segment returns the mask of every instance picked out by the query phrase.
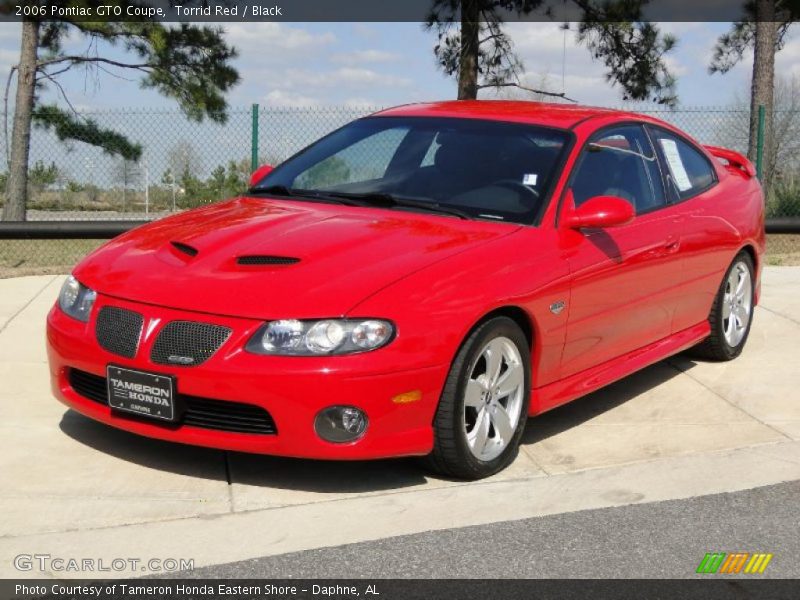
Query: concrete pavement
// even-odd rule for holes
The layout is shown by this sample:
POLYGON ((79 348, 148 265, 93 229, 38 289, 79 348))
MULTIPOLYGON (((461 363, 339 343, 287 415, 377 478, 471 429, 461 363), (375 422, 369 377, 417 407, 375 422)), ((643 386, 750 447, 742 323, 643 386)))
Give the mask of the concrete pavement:
MULTIPOLYGON (((364 463, 331 463, 234 454, 170 444, 142 438, 100 425, 67 410, 51 397, 44 349, 44 320, 64 277, 34 277, 0 280, 0 503, 0 577, 44 575, 38 572, 18 573, 11 563, 16 554, 42 552, 65 557, 192 558, 200 566, 427 531, 734 491, 800 479, 800 372, 796 367, 800 336, 800 268, 780 267, 766 269, 762 301, 743 357, 727 364, 697 363, 682 356, 660 363, 594 394, 529 422, 519 459, 505 472, 473 484, 436 479, 421 472, 413 460, 398 460, 364 463)), ((48 572, 48 576, 81 576, 77 573, 48 572)))
MULTIPOLYGON (((355 576, 366 579, 423 578, 516 578, 588 579, 615 578, 713 579, 722 576, 695 572, 706 553, 723 552, 773 553, 764 573, 748 575, 744 573, 724 575, 731 579, 800 578, 800 538, 797 534, 797 512, 800 482, 791 482, 736 492, 568 513, 461 528, 427 532, 341 546, 303 551, 196 569, 171 575, 177 577, 240 579, 283 578, 332 579, 355 576)), ((646 593, 634 597, 648 598, 646 593)))

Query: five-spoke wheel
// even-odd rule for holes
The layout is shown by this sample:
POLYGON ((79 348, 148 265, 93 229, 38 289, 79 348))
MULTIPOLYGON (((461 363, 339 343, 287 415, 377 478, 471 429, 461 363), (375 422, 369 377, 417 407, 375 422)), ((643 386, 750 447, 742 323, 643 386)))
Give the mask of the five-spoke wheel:
POLYGON ((474 362, 466 385, 464 399, 464 433, 469 448, 475 457, 485 462, 498 457, 513 439, 519 422, 524 394, 525 375, 519 350, 512 341, 504 337, 496 337, 485 344, 474 362))
POLYGON ((434 421, 434 450, 427 458, 428 465, 440 473, 466 479, 478 479, 493 474, 508 465, 516 456, 527 416, 531 385, 530 368, 530 342, 517 324, 508 317, 495 317, 481 324, 470 334, 458 353, 449 373, 434 421))
POLYGON ((709 337, 692 350, 692 354, 701 358, 724 361, 733 359, 741 353, 748 337, 753 315, 754 291, 754 266, 751 256, 746 252, 740 252, 733 260, 723 279, 708 318, 711 331, 709 337))
POLYGON ((750 324, 750 316, 752 309, 752 280, 749 266, 743 261, 737 261, 727 276, 722 304, 722 314, 725 339, 731 347, 737 346, 741 343, 750 324))

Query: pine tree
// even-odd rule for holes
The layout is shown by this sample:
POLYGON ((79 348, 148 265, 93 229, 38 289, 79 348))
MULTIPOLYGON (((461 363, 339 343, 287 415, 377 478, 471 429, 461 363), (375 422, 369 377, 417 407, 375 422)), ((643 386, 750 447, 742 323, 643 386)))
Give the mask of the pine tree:
MULTIPOLYGON (((541 95, 566 97, 566 92, 558 93, 528 88, 521 83, 523 66, 513 50, 513 43, 503 29, 503 15, 510 13, 527 16, 537 10, 547 14, 562 3, 556 0, 434 0, 425 27, 437 33, 438 39, 434 52, 440 68, 447 74, 458 78, 458 99, 476 99, 479 89, 488 88, 515 87, 541 95)), ((656 25, 642 20, 642 8, 649 0, 565 0, 581 10, 582 19, 577 29, 577 40, 586 46, 594 59, 603 61, 607 69, 606 77, 611 84, 622 87, 624 99, 649 100, 668 105, 676 104, 675 82, 664 61, 664 55, 674 48, 676 41, 673 36, 662 34, 656 25)))
MULTIPOLYGON (((81 68, 116 68, 140 74, 142 87, 155 89, 164 96, 175 100, 188 117, 198 121, 206 118, 223 123, 228 115, 225 95, 239 80, 238 72, 230 65, 237 52, 225 42, 221 28, 182 23, 171 27, 153 20, 104 22, 100 21, 87 22, 66 18, 46 21, 28 17, 22 21, 20 61, 11 70, 17 77, 16 99, 10 148, 10 162, 6 201, 2 220, 12 221, 25 220, 27 200, 28 168, 31 128, 33 124, 53 131, 60 140, 78 141, 100 147, 106 152, 129 161, 137 161, 141 154, 141 147, 121 134, 100 126, 93 120, 82 118, 72 107, 64 89, 59 82, 59 76, 71 70, 81 68), (69 54, 62 48, 65 37, 78 35, 92 41, 92 52, 69 54), (97 51, 99 41, 124 50, 132 57, 125 61, 102 56, 97 51), (59 92, 66 106, 40 103, 39 94, 47 86, 59 92)), ((123 0, 115 3, 125 11, 128 6, 145 6, 146 2, 123 0)), ((101 2, 85 0, 80 4, 96 8, 101 2)), ((183 5, 193 4, 192 0, 186 0, 183 5)))
POLYGON ((783 47, 790 27, 800 12, 800 6, 794 0, 748 0, 744 5, 743 19, 734 23, 729 31, 718 38, 709 69, 710 73, 726 73, 741 61, 748 50, 753 50, 753 65, 751 82, 748 157, 752 160, 756 159, 757 149, 758 115, 760 105, 765 107, 765 148, 763 170, 765 187, 769 187, 774 158, 772 150, 774 96, 775 56, 783 47))

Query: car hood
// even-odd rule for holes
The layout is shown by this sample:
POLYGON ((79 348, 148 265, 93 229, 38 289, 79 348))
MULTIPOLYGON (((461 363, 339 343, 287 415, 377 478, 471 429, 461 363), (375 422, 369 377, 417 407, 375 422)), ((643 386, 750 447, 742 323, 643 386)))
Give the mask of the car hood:
POLYGON ((301 318, 341 316, 366 297, 405 276, 435 262, 516 231, 519 225, 463 220, 424 213, 258 198, 239 198, 155 221, 122 235, 88 256, 75 270, 75 275, 84 285, 109 296, 168 307, 216 314, 266 319, 286 317, 301 318), (246 255, 248 261, 255 264, 240 264, 246 255))

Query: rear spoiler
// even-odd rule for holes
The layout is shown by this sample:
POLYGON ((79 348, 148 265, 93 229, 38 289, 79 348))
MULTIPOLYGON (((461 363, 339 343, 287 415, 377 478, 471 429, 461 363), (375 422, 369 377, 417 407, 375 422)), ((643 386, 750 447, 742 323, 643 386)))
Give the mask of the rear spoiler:
POLYGON ((703 147, 713 156, 727 162, 729 167, 735 168, 744 173, 747 177, 752 178, 756 176, 756 171, 754 166, 744 155, 732 150, 720 147, 707 145, 703 147))

